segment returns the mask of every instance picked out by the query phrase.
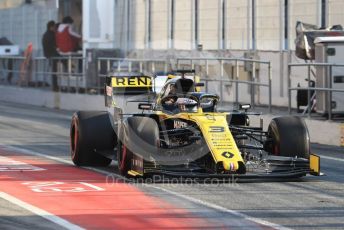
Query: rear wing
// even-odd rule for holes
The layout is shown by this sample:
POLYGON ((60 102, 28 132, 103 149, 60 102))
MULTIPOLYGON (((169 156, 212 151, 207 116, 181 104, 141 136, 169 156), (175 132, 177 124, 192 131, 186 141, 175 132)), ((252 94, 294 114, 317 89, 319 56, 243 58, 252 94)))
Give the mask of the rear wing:
POLYGON ((151 76, 147 76, 141 73, 127 73, 118 72, 110 74, 106 77, 104 93, 105 97, 105 106, 110 107, 114 106, 114 102, 113 97, 116 95, 130 95, 149 94, 153 93, 152 87, 152 83, 153 79, 151 76))
MULTIPOLYGON (((105 102, 105 106, 110 107, 115 107, 114 96, 118 95, 141 95, 158 94, 162 89, 167 81, 180 76, 181 73, 183 77, 191 79, 195 82, 199 82, 199 77, 195 76, 194 70, 179 70, 174 72, 162 72, 158 73, 154 76, 148 76, 138 72, 115 72, 111 73, 106 77, 104 89, 105 102)), ((199 91, 199 87, 197 87, 197 91, 199 91)))

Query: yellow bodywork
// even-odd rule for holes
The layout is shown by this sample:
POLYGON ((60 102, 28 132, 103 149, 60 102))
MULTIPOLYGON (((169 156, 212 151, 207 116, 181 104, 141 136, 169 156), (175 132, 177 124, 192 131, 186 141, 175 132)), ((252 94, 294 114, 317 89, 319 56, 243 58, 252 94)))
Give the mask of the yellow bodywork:
POLYGON ((168 115, 161 112, 157 112, 158 115, 164 119, 183 119, 195 122, 199 127, 207 144, 215 162, 216 163, 222 162, 223 168, 227 171, 237 171, 239 168, 239 162, 244 162, 242 158, 241 154, 231 133, 228 127, 226 117, 229 113, 204 113, 200 107, 196 113, 181 113, 172 115, 168 115))
POLYGON ((143 176, 143 174, 134 170, 129 170, 128 173, 128 175, 135 177, 138 176, 143 176))
POLYGON ((314 175, 319 176, 321 172, 320 171, 320 157, 314 154, 310 154, 310 160, 309 158, 310 166, 310 170, 312 175, 314 175))
MULTIPOLYGON (((159 116, 161 120, 171 119, 192 121, 198 125, 216 164, 222 164, 224 170, 226 171, 235 172, 239 170, 240 165, 244 166, 245 164, 240 151, 238 148, 230 130, 226 118, 231 113, 204 112, 200 106, 195 112, 183 112, 176 114, 168 114, 161 111, 155 111, 154 113, 159 116)), ((145 87, 149 88, 152 87, 152 78, 145 76, 135 76, 131 77, 127 76, 125 77, 114 77, 111 81, 111 86, 114 88, 129 87, 145 87)), ((312 153, 309 159, 309 167, 311 175, 320 175, 320 158, 312 153)), ((132 176, 142 176, 143 174, 134 170, 131 170, 127 173, 132 176)), ((157 99, 156 104, 161 104, 161 99, 162 95, 161 92, 157 99)), ((180 76, 168 75, 167 81, 180 76)), ((194 76, 193 80, 197 83, 201 80, 198 76, 194 76)), ((200 92, 200 87, 196 87, 194 92, 200 92)), ((343 133, 342 144, 344 145, 344 135, 343 133)), ((344 133, 344 125, 343 127, 343 131, 344 133)))

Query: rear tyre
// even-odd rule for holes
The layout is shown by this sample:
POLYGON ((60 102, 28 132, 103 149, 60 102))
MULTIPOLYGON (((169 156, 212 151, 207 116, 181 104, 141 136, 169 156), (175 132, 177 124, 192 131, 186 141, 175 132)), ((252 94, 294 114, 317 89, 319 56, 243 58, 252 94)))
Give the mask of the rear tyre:
POLYGON ((128 149, 126 145, 125 145, 121 142, 119 142, 118 145, 117 150, 118 148, 117 157, 118 165, 118 169, 121 175, 124 176, 128 177, 128 171, 131 170, 132 152, 128 149))
POLYGON ((268 136, 272 141, 270 145, 269 151, 274 155, 289 157, 295 157, 308 159, 310 154, 310 140, 308 130, 305 123, 301 118, 297 117, 279 117, 273 119, 269 125, 268 130, 268 136))
POLYGON ((112 150, 117 143, 117 139, 112 124, 111 117, 108 112, 102 111, 79 111, 73 114, 70 131, 70 135, 71 157, 74 164, 78 166, 108 166, 112 160, 105 157, 96 153, 95 150, 112 150))
POLYGON ((132 169, 132 160, 136 154, 144 159, 148 159, 157 152, 157 143, 159 139, 159 131, 158 126, 155 120, 151 118, 147 117, 129 117, 122 125, 119 135, 122 139, 118 143, 118 152, 117 156, 118 160, 118 167, 120 174, 124 176, 128 176, 128 171, 132 169))

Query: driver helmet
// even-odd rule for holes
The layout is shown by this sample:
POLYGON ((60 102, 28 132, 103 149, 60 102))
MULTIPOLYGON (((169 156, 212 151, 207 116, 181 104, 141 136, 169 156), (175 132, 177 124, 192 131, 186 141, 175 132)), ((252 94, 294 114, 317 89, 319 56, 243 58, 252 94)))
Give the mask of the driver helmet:
POLYGON ((181 113, 182 112, 196 112, 197 110, 197 101, 194 100, 190 98, 178 98, 176 102, 181 113))

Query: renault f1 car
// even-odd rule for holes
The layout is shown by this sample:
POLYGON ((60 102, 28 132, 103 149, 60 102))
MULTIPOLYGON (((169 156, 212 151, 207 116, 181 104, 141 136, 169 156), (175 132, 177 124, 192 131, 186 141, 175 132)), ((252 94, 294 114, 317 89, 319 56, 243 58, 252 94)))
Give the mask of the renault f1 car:
POLYGON ((71 157, 76 166, 107 166, 116 158, 121 175, 139 177, 160 174, 171 176, 196 177, 229 177, 233 176, 258 177, 299 177, 309 174, 320 175, 320 158, 310 152, 310 140, 307 128, 303 120, 299 117, 289 116, 273 118, 266 131, 261 127, 250 127, 250 115, 258 115, 247 111, 250 105, 243 105, 237 110, 226 112, 219 112, 217 106, 220 99, 219 95, 201 92, 202 83, 199 82, 193 70, 187 71, 183 70, 167 75, 164 79, 132 73, 114 73, 106 78, 105 91, 105 105, 113 108, 113 112, 85 111, 77 111, 72 118, 70 133, 71 157), (141 112, 127 114, 115 104, 116 98, 143 93, 155 93, 155 98, 153 102, 142 102, 137 105, 141 112), (158 88, 157 82, 162 83, 158 88))

